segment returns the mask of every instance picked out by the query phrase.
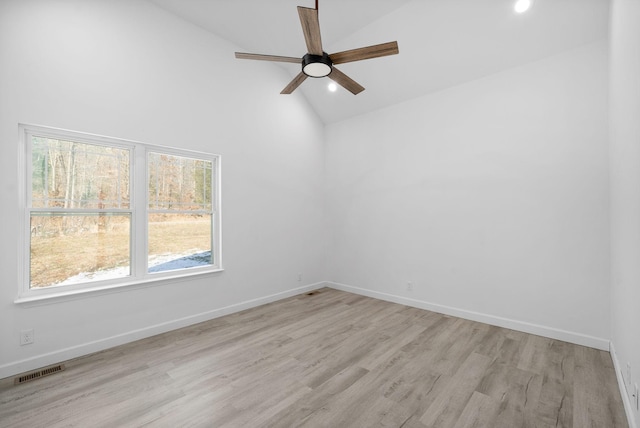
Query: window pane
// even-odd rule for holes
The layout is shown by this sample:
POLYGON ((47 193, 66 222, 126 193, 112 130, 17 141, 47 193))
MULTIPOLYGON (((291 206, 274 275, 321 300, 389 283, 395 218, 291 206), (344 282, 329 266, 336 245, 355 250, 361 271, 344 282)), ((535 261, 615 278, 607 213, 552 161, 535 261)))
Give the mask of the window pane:
POLYGON ((149 153, 148 165, 149 175, 149 208, 165 210, 211 210, 211 193, 212 161, 201 160, 158 153, 149 153))
POLYGON ((42 213, 31 213, 30 288, 38 288, 126 277, 130 275, 130 214, 111 215, 102 213, 74 215, 66 215, 42 213))
POLYGON ((148 227, 149 233, 149 244, 148 267, 149 272, 159 272, 208 265, 212 264, 211 238, 212 228, 212 215, 172 214, 150 214, 148 227))
POLYGON ((129 208, 129 150, 120 148, 73 142, 41 137, 32 137, 32 177, 31 186, 33 207, 49 207, 94 209, 129 208))

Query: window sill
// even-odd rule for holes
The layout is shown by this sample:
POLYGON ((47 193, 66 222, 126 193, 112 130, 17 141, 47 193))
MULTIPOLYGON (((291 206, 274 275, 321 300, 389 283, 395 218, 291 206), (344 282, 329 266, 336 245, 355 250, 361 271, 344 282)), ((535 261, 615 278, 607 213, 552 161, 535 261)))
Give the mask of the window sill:
POLYGON ((40 306, 64 302, 68 301, 94 297, 109 294, 129 291, 166 284, 186 281, 196 277, 204 276, 223 272, 224 268, 218 268, 210 270, 170 276, 165 276, 157 278, 148 278, 117 284, 112 284, 82 289, 62 291, 53 293, 48 293, 40 295, 34 295, 19 297, 13 302, 24 307, 40 306))

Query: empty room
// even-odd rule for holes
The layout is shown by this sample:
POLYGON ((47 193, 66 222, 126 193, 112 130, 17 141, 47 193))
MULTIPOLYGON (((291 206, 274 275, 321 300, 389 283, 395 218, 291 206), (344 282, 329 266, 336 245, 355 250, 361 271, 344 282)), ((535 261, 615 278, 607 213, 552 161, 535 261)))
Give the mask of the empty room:
POLYGON ((640 428, 640 0, 0 0, 0 225, 0 427, 385 427, 424 428, 505 427, 640 428))

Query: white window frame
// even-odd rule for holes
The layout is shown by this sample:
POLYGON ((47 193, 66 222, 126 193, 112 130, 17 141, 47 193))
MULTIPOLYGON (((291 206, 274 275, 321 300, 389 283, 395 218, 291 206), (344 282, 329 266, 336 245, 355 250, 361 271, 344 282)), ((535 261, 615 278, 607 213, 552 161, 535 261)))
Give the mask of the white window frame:
MULTIPOLYGON (((52 301, 89 293, 119 291, 157 284, 171 280, 222 271, 222 262, 221 217, 220 213, 221 197, 220 191, 221 159, 220 155, 154 145, 116 138, 35 125, 19 124, 20 140, 18 167, 20 176, 18 182, 20 218, 19 272, 18 277, 19 284, 16 303, 26 303, 43 300, 52 301), (33 136, 128 149, 130 153, 130 202, 129 209, 115 209, 110 211, 129 212, 131 225, 130 244, 131 259, 130 276, 114 279, 94 281, 84 283, 38 288, 30 288, 30 249, 31 241, 30 218, 32 212, 31 185, 32 176, 31 143, 33 136), (212 161, 211 185, 212 197, 211 201, 212 229, 211 243, 212 261, 211 265, 148 273, 148 217, 149 211, 148 192, 149 188, 147 162, 150 152, 208 161, 212 161)), ((56 211, 56 209, 48 208, 43 211, 56 211)))

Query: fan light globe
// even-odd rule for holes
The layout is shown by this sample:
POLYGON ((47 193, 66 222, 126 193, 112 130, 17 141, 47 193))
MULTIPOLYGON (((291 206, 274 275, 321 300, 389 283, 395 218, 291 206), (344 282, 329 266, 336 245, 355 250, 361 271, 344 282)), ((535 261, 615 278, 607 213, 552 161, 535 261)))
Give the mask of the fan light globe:
POLYGON ((303 67, 303 71, 307 76, 314 77, 325 77, 331 73, 331 67, 326 64, 319 62, 314 63, 310 63, 303 67))
POLYGON ((319 78, 324 77, 330 74, 332 70, 332 61, 326 53, 323 53, 323 55, 319 55, 307 54, 302 58, 302 72, 306 75, 310 77, 319 78))

